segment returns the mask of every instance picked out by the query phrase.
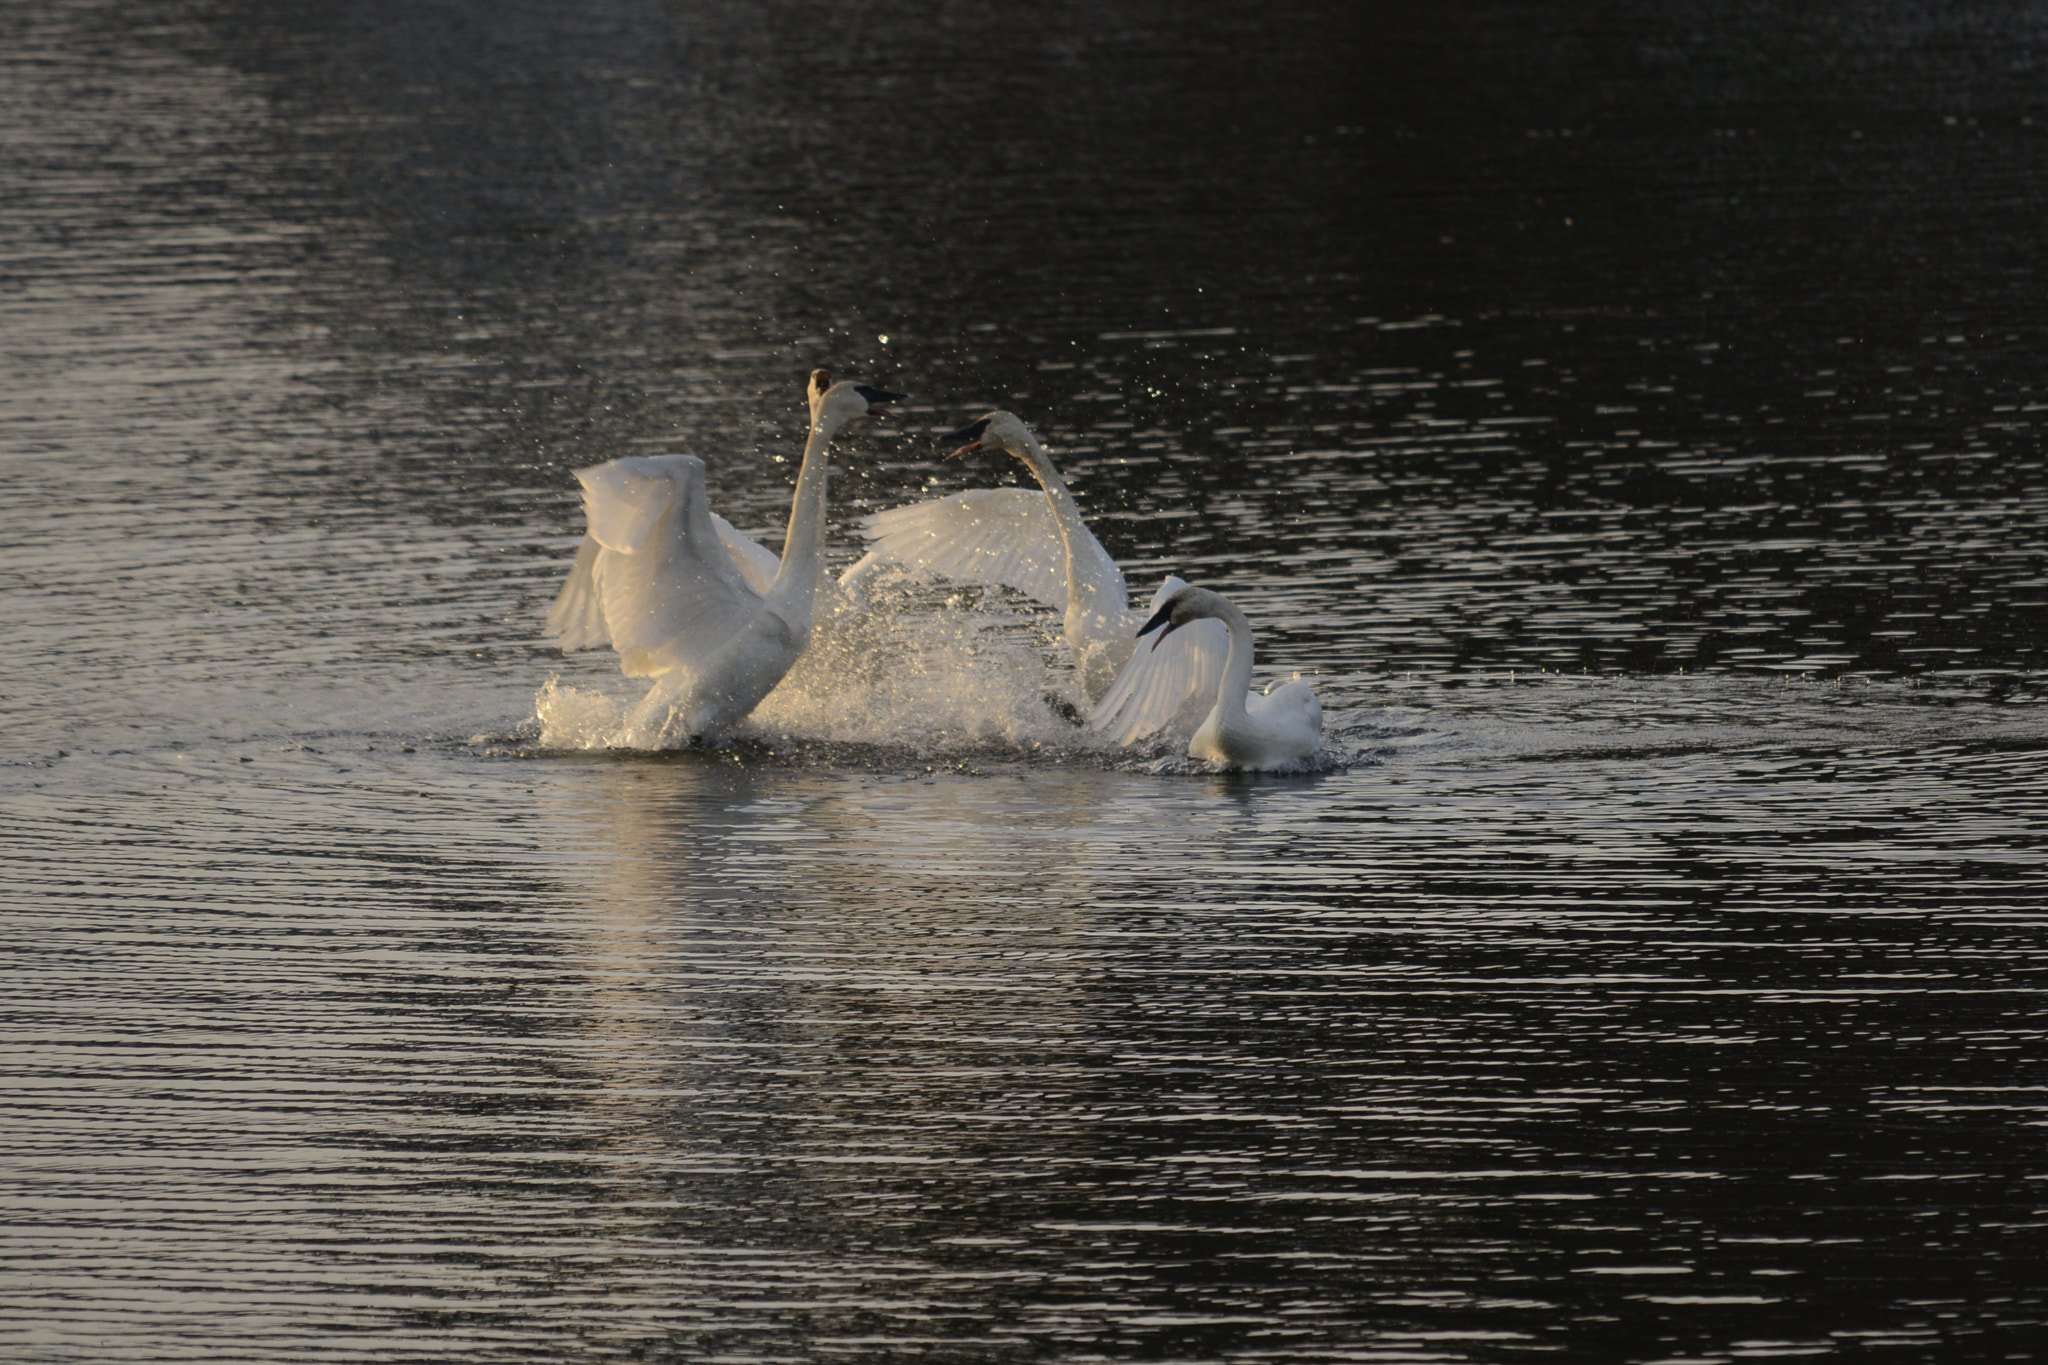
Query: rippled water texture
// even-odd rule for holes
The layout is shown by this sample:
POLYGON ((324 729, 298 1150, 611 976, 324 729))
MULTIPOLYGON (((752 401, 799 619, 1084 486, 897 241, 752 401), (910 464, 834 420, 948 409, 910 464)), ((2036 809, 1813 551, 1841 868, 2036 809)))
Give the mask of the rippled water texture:
POLYGON ((2021 6, 1480 6, 592 4, 56 0, 0 10, 0 1346, 8 1360, 1504 1360, 2037 1359, 2048 1349, 2048 944, 2048 500, 2040 442, 2048 20, 2021 6), (535 638, 582 528, 569 471, 621 453, 704 454, 716 507, 775 547, 803 434, 802 375, 814 364, 911 392, 900 427, 860 433, 838 453, 831 554, 850 559, 859 512, 1022 474, 992 456, 944 465, 933 434, 1003 404, 1041 431, 1139 593, 1170 569, 1228 590, 1258 625, 1263 676, 1308 675, 1325 705, 1331 772, 1254 780, 1088 745, 1049 703, 1069 682, 1041 615, 1001 594, 930 592, 843 654, 805 665, 726 749, 630 754, 601 742, 636 690, 605 651, 563 658, 535 638))

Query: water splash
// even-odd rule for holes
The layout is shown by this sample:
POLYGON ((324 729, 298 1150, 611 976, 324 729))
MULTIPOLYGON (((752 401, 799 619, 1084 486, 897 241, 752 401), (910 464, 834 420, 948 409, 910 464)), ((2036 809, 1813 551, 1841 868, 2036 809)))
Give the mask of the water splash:
MULTIPOLYGON (((1044 614, 1020 608, 1005 592, 964 590, 946 596, 904 585, 882 586, 856 608, 820 618, 809 650, 734 736, 738 740, 904 748, 923 758, 967 753, 1069 751, 1107 755, 1120 753, 1077 725, 1082 709, 1064 647, 1046 630, 1044 614)), ((535 716, 542 748, 660 750, 690 747, 658 685, 644 695, 565 685, 551 678, 535 699, 535 716)), ((621 678, 620 690, 637 686, 621 678)))
MULTIPOLYGON (((1068 654, 1051 618, 1000 589, 941 592, 897 581, 880 587, 858 605, 820 618, 811 644, 792 671, 724 745, 830 761, 881 749, 923 762, 1009 757, 1076 759, 1158 775, 1215 775, 1229 769, 1187 755, 1188 729, 1169 729, 1124 748, 1081 727, 1085 710, 1068 654)), ((536 697, 534 721, 540 750, 653 751, 693 748, 659 682, 642 696, 635 681, 619 678, 602 688, 568 686, 551 677, 536 697)), ((1340 771, 1362 760, 1334 742, 1278 775, 1310 775, 1340 771)))

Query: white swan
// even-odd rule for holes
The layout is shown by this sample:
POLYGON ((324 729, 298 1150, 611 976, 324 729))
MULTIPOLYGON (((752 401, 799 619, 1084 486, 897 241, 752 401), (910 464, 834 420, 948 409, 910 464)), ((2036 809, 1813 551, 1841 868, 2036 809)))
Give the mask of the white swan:
POLYGON ((812 419, 781 557, 767 551, 708 510, 703 461, 691 455, 630 456, 578 471, 589 531, 547 620, 544 634, 566 651, 608 643, 618 651, 625 674, 658 679, 628 719, 629 731, 644 733, 654 724, 662 738, 714 739, 746 716, 788 672, 809 640, 819 584, 828 474, 827 446, 846 422, 862 415, 889 416, 883 405, 903 396, 852 383, 833 384, 822 369, 812 374, 809 391, 812 419))
POLYGON ((1191 757, 1249 771, 1269 770, 1297 765, 1318 752, 1322 725, 1321 707, 1312 690, 1297 677, 1263 695, 1249 692, 1253 668, 1253 644, 1250 623, 1243 613, 1223 595, 1198 587, 1183 587, 1170 596, 1141 628, 1141 632, 1166 626, 1155 645, 1190 624, 1212 619, 1222 622, 1228 633, 1228 656, 1213 706, 1187 746, 1191 757))
POLYGON ((1143 612, 1130 610, 1124 575, 1083 522, 1075 500, 1042 444, 1016 415, 998 410, 946 438, 966 442, 947 458, 993 446, 1020 458, 1043 488, 1043 496, 1012 488, 977 489, 872 515, 864 523, 870 553, 848 573, 846 581, 857 581, 886 562, 964 582, 1002 584, 1063 611, 1063 629, 1085 697, 1093 703, 1118 695, 1120 704, 1107 713, 1099 703, 1089 725, 1126 744, 1173 723, 1186 696, 1207 695, 1221 675, 1228 637, 1220 626, 1190 630, 1166 650, 1137 651, 1134 633, 1139 622, 1185 582, 1170 575, 1143 612))

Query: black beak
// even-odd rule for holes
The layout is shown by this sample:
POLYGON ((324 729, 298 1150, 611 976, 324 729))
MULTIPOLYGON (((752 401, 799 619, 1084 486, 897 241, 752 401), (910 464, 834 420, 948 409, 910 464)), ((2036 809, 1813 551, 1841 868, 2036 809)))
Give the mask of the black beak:
POLYGON ((906 398, 905 394, 885 391, 865 385, 855 384, 854 391, 869 404, 869 415, 879 420, 886 420, 893 416, 883 405, 906 398))
POLYGON ((959 447, 951 451, 946 458, 957 458, 979 447, 980 441, 991 419, 983 418, 969 424, 953 432, 949 433, 942 439, 948 443, 960 442, 959 447))
POLYGON ((1161 641, 1176 628, 1172 619, 1173 603, 1169 600, 1135 633, 1139 639, 1164 624, 1165 627, 1152 642, 1151 648, 1156 649, 1161 641))

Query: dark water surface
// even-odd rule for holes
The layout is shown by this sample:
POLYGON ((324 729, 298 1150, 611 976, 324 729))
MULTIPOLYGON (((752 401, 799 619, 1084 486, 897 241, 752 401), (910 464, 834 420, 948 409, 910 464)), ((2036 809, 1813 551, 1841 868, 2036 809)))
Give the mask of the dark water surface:
POLYGON ((2044 475, 2048 12, 2017 4, 1446 6, 233 3, 62 0, 0 11, 0 1353, 18 1360, 1498 1360, 2037 1359, 2048 1354, 2048 480, 2044 475), (725 752, 639 755, 543 745, 536 697, 630 698, 609 655, 559 657, 534 638, 581 529, 571 468, 665 448, 706 455, 718 507, 776 545, 813 364, 911 391, 904 424, 841 451, 833 553, 852 555, 854 514, 1022 471, 938 463, 932 434, 999 403, 1038 426, 1139 589, 1169 568, 1228 589, 1253 617, 1269 674, 1310 673, 1346 767, 1314 777, 1238 779, 1082 744, 1041 701, 1065 676, 1004 601, 955 603, 863 675, 784 689, 725 752))

